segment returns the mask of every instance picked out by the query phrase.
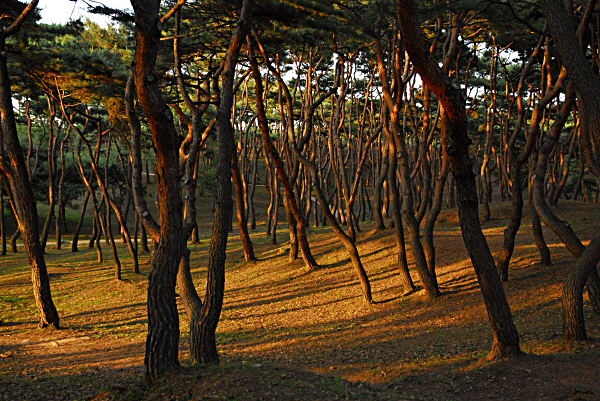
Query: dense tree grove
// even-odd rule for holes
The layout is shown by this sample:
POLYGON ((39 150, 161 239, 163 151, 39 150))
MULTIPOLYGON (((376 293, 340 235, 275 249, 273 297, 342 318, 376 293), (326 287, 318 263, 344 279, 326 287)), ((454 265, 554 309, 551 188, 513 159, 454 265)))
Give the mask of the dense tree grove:
MULTIPOLYGON (((175 292, 181 296, 190 324, 191 355, 194 362, 219 363, 215 332, 223 304, 227 237, 236 215, 246 263, 256 260, 249 231, 256 228, 255 192, 268 191, 265 234, 277 245, 277 209, 285 207, 290 259, 302 258, 307 270, 319 267, 310 245, 310 226, 328 225, 347 251, 366 304, 373 302, 371 284, 356 243, 365 222, 373 221, 377 230, 394 229, 398 281, 406 294, 421 290, 426 301, 445 296, 438 283, 434 240, 436 220, 442 208, 457 208, 463 238, 478 281, 494 338, 490 358, 508 358, 521 354, 520 341, 502 285, 510 278, 511 259, 526 200, 542 265, 549 265, 552 259, 541 230, 542 223, 554 231, 574 257, 572 271, 563 279, 563 327, 565 340, 586 340, 582 295, 586 287, 594 309, 600 308, 600 230, 591 238, 579 238, 569 223, 558 218, 551 207, 564 199, 598 202, 600 191, 600 81, 600 11, 596 1, 460 1, 452 2, 397 0, 267 1, 131 0, 131 13, 98 6, 93 11, 114 17, 108 28, 78 20, 65 25, 37 24, 36 4, 9 0, 0 4, 0 184, 18 224, 13 243, 19 234, 28 255, 41 326, 60 327, 43 256, 52 231, 60 248, 62 235, 73 236, 72 251, 76 253, 86 210, 92 210, 90 246, 103 261, 102 239, 111 248, 115 280, 122 279, 116 236, 125 242, 137 273, 139 252, 152 248, 152 269, 148 279, 148 329, 145 364, 150 381, 177 368, 180 331, 175 292), (199 292, 192 281, 188 241, 197 241, 196 195, 212 194, 215 210, 206 290, 199 292), (491 201, 511 202, 512 212, 499 259, 495 260, 483 234, 479 218, 489 221, 491 201), (81 206, 81 218, 74 232, 66 232, 65 207, 81 206), (145 186, 152 168, 158 192, 149 195, 145 186), (47 203, 46 220, 39 221, 36 204, 47 203), (409 269, 406 252, 411 252, 415 264, 409 269)), ((2 251, 5 255, 7 233, 2 223, 2 251)))

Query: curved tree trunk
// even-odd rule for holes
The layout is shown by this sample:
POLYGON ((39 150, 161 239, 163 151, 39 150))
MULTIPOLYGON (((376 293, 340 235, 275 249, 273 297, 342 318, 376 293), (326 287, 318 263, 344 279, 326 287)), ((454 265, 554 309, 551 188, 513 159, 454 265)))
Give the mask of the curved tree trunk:
MULTIPOLYGON (((383 218, 383 198, 382 193, 383 185, 385 181, 388 174, 388 167, 387 156, 381 163, 381 170, 379 175, 377 175, 373 185, 374 192, 373 211, 375 226, 375 230, 384 230, 386 227, 383 218)), ((381 152, 382 156, 385 153, 381 152)))
POLYGON ((21 236, 21 232, 19 228, 17 226, 17 228, 11 237, 11 252, 14 253, 18 253, 17 241, 21 236))
POLYGON ((414 67, 425 83, 434 93, 444 108, 445 114, 442 124, 442 141, 451 160, 456 184, 460 222, 464 242, 476 273, 494 336, 494 342, 489 356, 493 359, 510 357, 521 354, 518 335, 500 278, 497 273, 493 258, 481 229, 478 213, 478 206, 473 163, 468 154, 469 139, 467 135, 467 121, 464 94, 458 85, 454 84, 432 58, 417 21, 414 0, 398 0, 398 14, 403 40, 414 67))
POLYGON ((65 144, 68 139, 70 133, 69 130, 63 139, 62 138, 60 149, 61 171, 59 181, 57 187, 57 197, 58 203, 57 207, 58 211, 55 228, 56 233, 56 249, 62 249, 62 239, 63 227, 65 226, 66 220, 64 211, 65 211, 63 196, 63 188, 65 176, 65 159, 64 150, 65 144))
POLYGON ((270 220, 272 221, 271 228, 271 245, 277 245, 277 232, 278 226, 279 204, 280 200, 279 185, 279 180, 275 172, 273 175, 273 189, 274 203, 272 212, 272 216, 270 220))
MULTIPOLYGON (((190 255, 191 253, 189 249, 184 249, 177 276, 177 288, 190 323, 190 344, 198 344, 197 332, 194 328, 198 321, 199 317, 199 313, 202 309, 202 302, 194 286, 190 269, 190 255)), ((197 354, 198 350, 195 346, 190 348, 192 361, 197 362, 199 355, 197 354)))
POLYGON ((232 158, 234 151, 234 140, 231 113, 233 102, 233 85, 239 50, 250 28, 252 11, 254 0, 244 0, 238 24, 230 41, 224 65, 221 99, 216 121, 218 150, 217 167, 217 202, 209 255, 206 292, 204 301, 197 324, 197 331, 199 338, 190 345, 197 348, 194 352, 198 357, 198 361, 202 363, 218 363, 219 359, 216 346, 215 334, 223 303, 225 275, 226 244, 233 213, 233 205, 231 184, 232 158))
POLYGON ((47 154, 48 176, 48 193, 49 205, 47 214, 40 239, 42 247, 45 250, 50 231, 52 220, 55 216, 55 208, 56 204, 55 187, 56 161, 56 147, 59 137, 59 132, 55 134, 54 130, 55 126, 55 106, 52 100, 48 100, 50 116, 49 123, 49 134, 47 154))
POLYGON ((152 259, 152 267, 148 280, 148 331, 145 360, 146 376, 150 381, 178 368, 179 320, 175 298, 175 285, 185 241, 181 228, 183 224, 181 191, 179 181, 179 141, 171 112, 162 98, 155 71, 156 62, 161 34, 161 26, 158 15, 161 0, 144 1, 140 0, 131 0, 135 15, 137 45, 133 73, 138 97, 148 120, 156 153, 156 174, 160 228, 158 245, 152 259))
POLYGON ((237 153, 234 147, 232 155, 231 167, 232 171, 232 177, 236 191, 236 205, 237 217, 244 256, 246 263, 257 260, 254 253, 253 247, 248 230, 246 214, 244 204, 244 191, 237 158, 237 153))
MULTIPOLYGON (((587 44, 587 29, 596 7, 595 1, 589 1, 579 25, 578 38, 572 25, 570 16, 565 8, 565 3, 553 0, 542 0, 541 4, 556 48, 570 79, 569 88, 574 88, 577 94, 577 102, 580 121, 582 148, 588 167, 597 179, 600 179, 600 166, 597 162, 596 148, 592 144, 600 135, 600 80, 586 58, 587 44)), ((583 285, 590 275, 594 275, 593 280, 588 280, 588 286, 596 286, 600 280, 596 267, 598 250, 589 248, 598 246, 593 240, 585 249, 569 225, 555 226, 561 221, 548 214, 553 223, 553 229, 574 256, 579 259, 565 283, 563 303, 565 324, 565 339, 580 339, 581 335, 586 335, 576 328, 584 326, 583 314, 576 312, 582 307, 582 297, 574 296, 583 290, 583 285), (584 254, 586 260, 580 261, 584 254)), ((539 204, 544 212, 544 200, 540 199, 541 194, 538 190, 535 197, 537 209, 539 204)), ((600 288, 589 292, 591 298, 600 292, 600 288)), ((558 137, 558 133, 553 133, 553 139, 558 137)), ((540 152, 545 157, 548 153, 540 152)), ((541 168, 539 160, 537 168, 541 168)))
POLYGON ((79 236, 84 223, 85 213, 90 196, 89 193, 86 193, 83 204, 82 203, 78 224, 73 234, 71 246, 71 252, 79 252, 78 246, 79 236))
POLYGON ((434 241, 434 230, 435 224, 441 210, 444 189, 449 171, 450 161, 445 149, 442 149, 442 165, 436 179, 431 208, 427 216, 425 226, 423 232, 423 247, 427 259, 428 267, 432 275, 436 276, 436 261, 434 241))
POLYGON ((5 257, 7 248, 6 235, 6 226, 4 200, 5 202, 4 195, 4 180, 0 178, 0 236, 1 246, 0 255, 5 257))
MULTIPOLYGON (((307 238, 307 224, 297 202, 293 189, 293 184, 287 174, 282 160, 276 148, 274 147, 270 137, 263 98, 262 78, 260 76, 260 71, 256 71, 252 66, 256 85, 256 99, 259 127, 263 140, 263 146, 273 162, 277 174, 284 188, 284 203, 291 216, 295 220, 295 224, 290 231, 295 228, 299 247, 306 267, 311 269, 319 267, 313 256, 307 238)), ((267 60, 266 53, 260 42, 258 45, 265 60, 267 60)), ((268 64, 270 70, 273 71, 271 66, 268 64)), ((258 39, 255 34, 255 39, 258 39)))
POLYGON ((394 141, 388 141, 388 157, 387 180, 390 193, 390 204, 398 256, 398 263, 400 279, 403 286, 403 294, 408 294, 416 289, 409 272, 406 254, 407 254, 404 235, 401 210, 401 198, 396 181, 397 161, 394 141))
POLYGON ((361 261, 355 242, 352 237, 346 234, 340 226, 337 220, 328 207, 327 200, 324 195, 318 180, 318 173, 315 165, 308 160, 304 158, 296 151, 296 156, 310 171, 315 183, 314 187, 316 196, 324 212, 325 216, 335 233, 346 249, 348 253, 360 282, 363 297, 366 303, 373 303, 371 288, 369 279, 361 261))
POLYGON ((4 180, 8 183, 7 188, 12 194, 11 199, 26 252, 29 260, 34 297, 40 316, 40 327, 52 326, 59 329, 59 316, 52 299, 49 280, 44 257, 44 251, 40 243, 38 215, 34 196, 22 150, 19 141, 15 118, 13 110, 10 78, 7 66, 7 53, 5 49, 6 38, 17 32, 29 13, 33 11, 38 4, 38 0, 34 0, 27 6, 19 17, 9 26, 0 31, 0 138, 4 144, 0 144, 0 149, 5 148, 10 163, 6 163, 3 157, 0 166, 0 171, 5 175, 4 180))
POLYGON ((593 236, 591 241, 582 253, 569 273, 565 281, 563 289, 563 332, 565 340, 586 340, 587 338, 583 308, 583 292, 585 283, 595 270, 597 274, 597 265, 600 260, 600 229, 593 236))

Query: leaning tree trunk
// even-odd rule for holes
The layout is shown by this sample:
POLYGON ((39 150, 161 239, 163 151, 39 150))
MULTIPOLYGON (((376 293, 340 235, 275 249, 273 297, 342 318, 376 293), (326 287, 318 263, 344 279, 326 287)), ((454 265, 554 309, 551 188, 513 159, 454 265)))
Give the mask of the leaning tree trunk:
POLYGON ((144 1, 140 0, 131 0, 135 15, 137 44, 133 72, 138 97, 148 120, 156 156, 155 176, 157 183, 160 226, 159 242, 152 259, 152 267, 148 280, 148 333, 146 343, 145 368, 147 378, 152 381, 178 367, 179 319, 175 297, 176 278, 184 247, 182 205, 179 177, 179 141, 171 112, 163 99, 155 69, 161 33, 161 26, 158 14, 161 0, 144 1))
POLYGON ((41 244, 43 249, 45 250, 50 231, 52 220, 54 218, 56 201, 55 190, 56 158, 56 153, 55 151, 59 136, 60 131, 54 135, 55 122, 55 107, 52 101, 48 100, 50 113, 49 128, 49 134, 47 154, 48 176, 48 195, 49 203, 48 210, 41 236, 41 244))
POLYGON ((240 47, 250 29, 252 10, 255 0, 244 0, 238 25, 230 41, 224 64, 220 106, 217 115, 217 142, 218 146, 216 176, 217 180, 217 201, 207 269, 207 283, 204 301, 197 324, 196 332, 200 337, 196 340, 191 342, 191 347, 196 347, 191 352, 197 355, 198 362, 205 363, 219 363, 219 357, 217 351, 215 334, 223 303, 225 276, 226 245, 233 214, 233 206, 231 182, 231 163, 234 152, 234 138, 231 117, 234 91, 233 87, 235 71, 240 47))
POLYGON ((58 211, 55 229, 56 233, 56 249, 62 249, 62 237, 63 227, 65 224, 66 220, 63 195, 63 190, 65 175, 65 160, 64 149, 66 141, 68 138, 70 133, 68 131, 67 133, 61 142, 60 151, 61 168, 61 172, 57 188, 57 195, 58 203, 57 207, 58 211))
POLYGON ((11 237, 11 252, 14 253, 18 253, 17 241, 21 236, 21 232, 19 228, 17 226, 17 228, 11 237))
POLYGON ((9 163, 5 163, 5 157, 1 157, 0 170, 5 176, 5 180, 8 184, 7 188, 12 194, 11 198, 18 225, 29 261, 34 295, 40 316, 40 327, 52 326, 59 329, 59 316, 51 296, 50 284, 47 272, 43 249, 40 242, 39 233, 39 220, 34 196, 22 150, 20 144, 13 110, 10 77, 7 65, 7 58, 8 54, 5 50, 5 42, 8 37, 17 32, 29 13, 33 11, 38 4, 38 0, 33 0, 24 10, 17 20, 0 32, 0 139, 4 143, 0 145, 0 149, 5 148, 7 153, 9 163))
POLYGON ((398 0, 398 14, 403 40, 414 67, 425 83, 437 97, 445 111, 445 117, 442 123, 442 141, 451 160, 456 184, 460 223, 464 242, 474 267, 487 311, 494 337, 490 358, 505 358, 521 354, 518 335, 500 278, 497 273, 494 260, 480 226, 473 161, 469 157, 468 149, 470 141, 467 135, 467 121, 464 94, 459 85, 455 85, 433 60, 418 24, 414 0, 398 0))
MULTIPOLYGON (((530 57, 528 62, 522 71, 516 94, 518 111, 518 117, 512 134, 506 145, 506 164, 510 171, 510 179, 512 183, 512 207, 511 218, 507 227, 504 232, 504 238, 503 247, 498 262, 498 270, 503 282, 508 280, 508 268, 514 249, 516 236, 521 224, 523 204, 522 173, 523 166, 533 151, 537 136, 534 129, 529 132, 525 148, 519 153, 517 153, 516 144, 517 139, 522 136, 521 132, 525 119, 527 111, 523 104, 523 91, 526 77, 529 73, 541 48, 544 38, 542 38, 530 57)), ((547 103, 553 96, 547 94, 536 106, 531 118, 531 125, 537 128, 537 120, 541 118, 543 110, 547 103)), ((501 177, 503 169, 498 162, 499 174, 501 177)))
MULTIPOLYGON (((388 174, 388 161, 387 163, 388 158, 383 156, 379 163, 381 171, 375 175, 375 179, 373 181, 374 198, 373 205, 373 212, 376 230, 383 230, 386 228, 384 223, 382 209, 383 211, 383 203, 382 188, 388 174)), ((383 151, 378 152, 382 155, 384 155, 383 151)))
POLYGON ((396 180, 397 164, 395 145, 392 141, 388 141, 388 158, 387 179, 390 192, 390 202, 392 217, 394 224, 395 239, 398 255, 398 263, 400 279, 403 286, 403 294, 408 294, 416 289, 409 272, 406 254, 407 254, 405 240, 401 211, 401 198, 396 180))
MULTIPOLYGON (((307 236, 307 224, 296 199, 293 188, 295 178, 287 176, 283 162, 277 150, 274 146, 269 135, 269 129, 266 117, 262 121, 258 119, 265 152, 269 154, 273 162, 275 169, 284 189, 284 204, 286 204, 286 213, 290 212, 292 219, 287 221, 296 222, 290 231, 295 229, 298 245, 302 254, 303 261, 308 269, 319 267, 312 254, 307 236)), ((292 109, 292 101, 286 86, 280 75, 271 65, 263 46, 258 40, 258 36, 254 34, 254 38, 257 42, 263 56, 263 59, 270 71, 274 73, 278 79, 281 88, 286 91, 286 98, 289 109, 288 118, 293 120, 292 109)), ((261 91, 260 97, 257 92, 257 112, 265 112, 264 100, 263 100, 261 91)), ((256 74, 253 67, 257 89, 259 84, 260 74, 256 74)), ((297 146, 293 143, 288 146, 297 146)), ((291 129, 293 133, 293 126, 290 126, 291 129)), ((290 153, 288 148, 286 153, 290 153)))
POLYGON ((81 206, 81 211, 79 215, 79 221, 73 233, 73 239, 71 242, 71 252, 79 252, 79 235, 83 226, 83 221, 85 218, 85 210, 87 209, 87 205, 90 199, 90 195, 89 192, 86 192, 85 197, 81 206))
POLYGON ((6 237, 6 224, 4 206, 4 190, 3 186, 4 186, 3 180, 0 179, 0 234, 1 248, 0 255, 5 257, 7 248, 6 237))
POLYGON ((328 207, 327 200, 324 195, 319 182, 317 170, 314 164, 297 153, 296 156, 310 171, 315 183, 314 188, 317 199, 322 208, 326 218, 337 236, 346 249, 351 260, 360 283, 364 299, 366 303, 373 303, 370 281, 362 264, 354 239, 343 231, 336 219, 328 207))
POLYGON ((435 181, 434 191, 431 208, 427 216, 423 233, 423 247, 427 259, 428 267, 432 275, 436 276, 436 256, 434 242, 434 231, 435 223, 441 210, 444 190, 449 171, 450 163, 449 157, 443 148, 442 150, 442 165, 435 181))
POLYGON ((563 289, 563 335, 566 340, 574 340, 578 341, 587 339, 583 309, 583 295, 584 285, 595 269, 597 272, 597 265, 600 260, 600 230, 598 230, 593 237, 591 241, 585 249, 566 278, 563 289))
POLYGON ((234 147, 233 151, 231 164, 232 168, 232 176, 236 191, 236 205, 237 217, 240 233, 240 238, 246 263, 257 260, 254 251, 248 230, 247 221, 247 215, 245 211, 244 191, 237 158, 237 153, 234 147))
MULTIPOLYGON (((597 163, 596 146, 592 146, 591 140, 596 144, 597 139, 600 135, 600 80, 594 70, 590 65, 582 48, 586 42, 586 30, 595 9, 595 1, 589 2, 581 21, 579 29, 579 39, 573 28, 570 17, 563 2, 555 0, 542 0, 541 4, 556 48, 570 79, 569 87, 573 86, 577 94, 578 110, 580 114, 580 127, 583 146, 583 152, 589 168, 598 180, 600 177, 600 167, 597 163)), ((578 259, 564 286, 563 295, 563 304, 565 325, 564 334, 566 339, 586 339, 585 330, 581 331, 584 326, 583 313, 579 312, 583 307, 581 294, 586 280, 589 286, 598 285, 598 271, 596 267, 600 255, 599 232, 595 235, 590 244, 583 251, 583 246, 571 228, 562 226, 558 234, 564 242, 567 237, 570 243, 565 243, 569 249, 578 259), (579 255, 573 252, 579 250, 579 255), (587 280, 592 275, 592 280, 587 280)), ((541 200, 539 191, 537 191, 536 202, 536 209, 541 200)), ((596 295, 600 290, 596 289, 590 292, 590 296, 596 295)))

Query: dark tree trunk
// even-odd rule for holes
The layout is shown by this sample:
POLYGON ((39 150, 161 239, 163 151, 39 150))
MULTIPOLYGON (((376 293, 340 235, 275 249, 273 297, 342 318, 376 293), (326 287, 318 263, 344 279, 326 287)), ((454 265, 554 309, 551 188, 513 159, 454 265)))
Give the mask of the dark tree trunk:
POLYGON ((21 237, 21 233, 19 228, 17 226, 17 228, 11 237, 11 252, 14 253, 18 253, 18 251, 17 240, 21 237))
MULTIPOLYGON (((273 162, 275 169, 284 189, 284 203, 286 206, 286 212, 290 215, 287 222, 294 223, 290 228, 290 237, 292 237, 294 231, 297 238, 297 244, 300 249, 305 266, 310 270, 319 266, 313 257, 307 237, 307 224, 298 204, 293 188, 294 184, 293 180, 287 174, 282 160, 276 148, 274 147, 270 137, 268 123, 265 113, 262 85, 260 74, 253 70, 254 76, 257 87, 257 99, 256 98, 259 127, 263 140, 263 146, 273 162), (258 88, 259 84, 261 88, 261 94, 258 93, 258 88), (264 119, 259 118, 262 112, 264 119)), ((267 65, 272 72, 274 71, 273 67, 268 62, 268 58, 264 49, 258 40, 258 36, 255 36, 264 58, 267 65)), ((280 79, 280 87, 287 88, 280 79)), ((287 103, 291 108, 291 100, 287 103)), ((288 146, 295 146, 295 144, 291 144, 288 146)))
POLYGON ((0 170, 5 176, 5 182, 8 182, 7 188, 12 194, 11 198, 13 206, 31 269, 31 281, 33 285, 33 293, 40 316, 40 327, 52 326, 59 329, 59 318, 52 298, 44 254, 44 250, 40 243, 37 208, 25 161, 19 140, 12 102, 11 86, 7 64, 7 58, 8 54, 5 50, 6 39, 18 31, 24 21, 37 5, 39 1, 35 0, 28 5, 20 16, 9 26, 0 32, 0 137, 4 143, 0 145, 0 149, 6 148, 9 163, 3 162, 0 166, 0 170))
POLYGON ((55 106, 53 101, 48 100, 50 116, 49 123, 49 134, 47 154, 48 176, 48 193, 49 205, 47 214, 40 239, 42 247, 45 250, 50 231, 52 220, 55 216, 55 208, 56 204, 55 187, 56 161, 56 145, 59 138, 60 130, 57 130, 55 137, 55 106))
MULTIPOLYGON (((591 141, 596 141, 600 134, 600 80, 590 65, 582 48, 585 44, 588 25, 595 8, 595 1, 589 1, 579 27, 579 40, 573 27, 571 19, 565 8, 565 3, 557 0, 542 0, 541 4, 554 42, 570 80, 569 87, 573 86, 577 94, 577 102, 580 115, 580 127, 583 150, 588 166, 598 180, 600 176, 600 167, 597 163, 591 141)), ((600 232, 596 233, 588 246, 584 248, 570 226, 551 227, 578 260, 565 282, 563 294, 564 335, 566 339, 582 340, 586 338, 584 323, 582 293, 586 280, 590 286, 597 284, 598 279, 587 281, 591 274, 598 275, 596 265, 600 257, 600 232)), ((536 196, 536 209, 539 202, 542 207, 539 190, 536 196)), ((593 291, 591 297, 599 291, 593 291)), ((542 167, 538 160, 538 168, 542 167)))
POLYGON ((232 172, 232 176, 236 191, 236 205, 237 217, 244 256, 246 263, 257 260, 254 254, 253 244, 252 244, 248 230, 246 214, 245 212, 244 191, 237 158, 237 153, 234 147, 233 151, 231 164, 232 172))
POLYGON ((266 167, 265 176, 265 184, 266 188, 269 193, 269 203, 267 207, 266 215, 266 235, 268 238, 271 234, 272 229, 273 215, 276 204, 275 190, 276 182, 276 177, 272 170, 268 156, 265 151, 264 154, 266 167))
MULTIPOLYGON (((514 249, 516 235, 521 225, 523 204, 522 173, 523 166, 533 151, 535 143, 537 139, 536 130, 532 129, 528 136, 525 148, 517 154, 516 143, 517 138, 521 136, 521 130, 524 124, 526 111, 523 105, 523 89, 525 85, 525 78, 529 73, 542 45, 544 38, 541 38, 532 54, 522 72, 517 91, 518 118, 514 128, 512 136, 506 145, 507 149, 505 153, 507 159, 506 163, 510 171, 510 179, 512 183, 512 207, 511 218, 507 227, 504 232, 504 241, 497 268, 501 277, 502 281, 508 281, 508 268, 514 249)), ((542 110, 547 106, 545 102, 550 100, 552 95, 545 97, 537 104, 532 116, 531 121, 532 126, 537 127, 538 123, 538 119, 542 117, 542 110)), ((499 168, 500 182, 503 168, 502 170, 500 163, 497 163, 499 168)))
POLYGON ((158 247, 153 254, 151 271, 148 280, 148 332, 145 357, 146 377, 150 380, 154 380, 166 373, 174 370, 178 367, 179 319, 175 297, 176 278, 184 247, 185 240, 181 228, 183 224, 181 191, 179 181, 179 141, 171 112, 162 97, 155 69, 161 33, 161 26, 158 15, 161 0, 144 1, 140 0, 131 0, 135 15, 137 47, 133 69, 133 74, 138 97, 148 120, 156 156, 155 176, 157 183, 160 227, 158 247))
POLYGON ((0 255, 5 257, 7 248, 6 235, 6 227, 4 197, 4 180, 0 179, 0 236, 1 246, 0 255))
POLYGON ((449 171, 450 163, 449 157, 446 153, 445 149, 442 149, 442 166, 435 181, 435 185, 431 208, 426 220, 425 226, 423 232, 423 245, 425 254, 427 259, 428 267, 432 275, 436 276, 436 261, 434 241, 434 231, 435 223, 440 212, 441 211, 444 189, 449 171))
MULTIPOLYGON (((388 159, 386 156, 384 161, 381 162, 381 172, 377 175, 373 185, 374 190, 373 213, 374 214, 375 228, 378 230, 384 230, 386 227, 383 218, 383 203, 382 188, 388 174, 387 172, 388 168, 388 159)), ((380 154, 384 154, 383 150, 380 154)))
POLYGON ((387 180, 390 193, 390 204, 393 222, 393 226, 395 234, 395 238, 398 255, 398 263, 400 279, 403 286, 403 293, 407 294, 415 290, 415 286, 410 275, 408 267, 407 256, 401 210, 401 198, 396 181, 397 163, 395 145, 392 141, 388 141, 388 157, 387 180))
POLYGON ((468 154, 469 139, 467 135, 467 123, 464 94, 458 84, 452 82, 433 59, 429 51, 416 18, 415 2, 411 0, 400 0, 398 4, 398 12, 403 41, 415 69, 420 75, 424 82, 436 95, 445 111, 445 116, 442 122, 442 141, 451 160, 456 184, 460 223, 464 242, 474 267, 487 310, 494 337, 490 358, 505 358, 521 354, 518 332, 513 322, 512 315, 491 253, 481 229, 478 213, 478 205, 476 192, 475 175, 473 171, 473 163, 468 154))
POLYGON ((318 174, 316 168, 313 163, 304 158, 297 152, 296 157, 310 169, 315 183, 314 187, 316 196, 324 212, 325 216, 335 233, 346 249, 348 253, 360 282, 363 297, 366 303, 373 303, 370 281, 363 266, 354 239, 348 235, 342 229, 327 205, 327 201, 321 189, 318 179, 318 174))
POLYGON ((516 153, 514 149, 509 149, 509 159, 512 184, 512 209, 511 218, 507 227, 504 231, 504 241, 502 250, 498 262, 497 267, 502 281, 508 281, 508 269, 510 260, 514 250, 515 239, 521 223, 522 216, 523 200, 521 180, 521 171, 522 166, 518 163, 516 153))
POLYGON ((119 281, 123 279, 121 273, 122 269, 121 264, 113 234, 112 229, 111 214, 110 205, 107 200, 106 207, 106 228, 109 241, 113 258, 113 262, 115 265, 114 271, 114 275, 115 279, 119 281))
POLYGON ((284 205, 289 232, 289 254, 288 256, 290 261, 298 260, 299 245, 298 234, 298 230, 296 220, 290 208, 292 207, 289 199, 284 193, 284 205))
POLYGON ((254 0, 244 0, 238 24, 230 41, 224 64, 220 106, 217 115, 217 143, 218 147, 216 176, 217 180, 217 201, 207 269, 207 286, 204 300, 196 328, 199 338, 192 342, 191 346, 196 348, 192 353, 196 355, 199 363, 219 363, 216 343, 215 334, 223 303, 225 276, 226 245, 230 226, 232 221, 233 209, 232 191, 231 187, 232 157, 234 153, 234 138, 231 117, 234 91, 233 86, 236 67, 240 48, 250 28, 252 11, 254 0))
POLYGON ((85 217, 85 213, 90 196, 87 192, 84 201, 81 207, 80 216, 77 227, 74 232, 71 247, 71 252, 78 252, 78 242, 80 233, 83 226, 84 219, 85 217))
POLYGON ((140 243, 142 251, 146 253, 150 253, 150 250, 148 244, 148 239, 147 232, 144 225, 142 224, 141 223, 140 232, 140 243))
POLYGON ((597 274, 597 265, 600 260, 600 230, 598 230, 592 238, 592 240, 581 254, 565 281, 563 289, 563 332, 565 340, 574 340, 578 341, 587 339, 583 309, 583 292, 585 283, 595 270, 597 274))
POLYGON ((58 211, 55 228, 56 244, 56 249, 62 249, 62 237, 63 229, 66 223, 65 208, 63 196, 63 190, 65 175, 65 159, 64 150, 65 144, 69 137, 69 131, 61 141, 60 151, 61 172, 57 188, 57 197, 58 203, 57 207, 58 211))
POLYGON ((270 221, 272 221, 271 228, 271 245, 277 245, 277 234, 278 224, 279 204, 280 200, 279 185, 279 181, 275 172, 273 175, 273 194, 274 198, 273 202, 274 202, 272 214, 270 221))
POLYGON ((3 161, 0 165, 0 170, 4 176, 4 180, 8 183, 7 188, 12 194, 11 198, 17 221, 31 269, 31 277, 36 304, 40 315, 40 327, 51 326, 59 329, 59 316, 51 296, 50 285, 45 262, 43 249, 39 239, 38 215, 34 196, 22 150, 19 141, 15 118, 13 110, 10 77, 7 65, 7 53, 5 49, 5 42, 8 37, 17 32, 24 21, 37 5, 39 0, 34 0, 25 9, 16 21, 0 32, 0 136, 3 142, 0 147, 6 149, 9 163, 3 161))
MULTIPOLYGON (((389 116, 389 125, 384 123, 384 131, 388 140, 388 152, 389 162, 387 183, 390 191, 391 208, 393 213, 394 224, 397 238, 399 234, 398 227, 403 223, 399 216, 401 214, 408 229, 408 234, 416 269, 427 298, 434 299, 440 295, 436 279, 429 270, 420 238, 420 227, 414 213, 414 194, 411 181, 407 146, 404 132, 399 122, 399 113, 402 108, 402 97, 392 92, 392 86, 401 94, 403 83, 403 77, 401 76, 402 56, 399 45, 394 47, 395 59, 394 68, 387 68, 382 49, 380 38, 375 35, 376 54, 380 80, 382 84, 383 95, 389 116), (396 176, 399 172, 400 178, 401 190, 397 187, 396 176), (400 206, 400 196, 403 200, 400 206)), ((406 293, 412 290, 406 278, 402 278, 406 293)))
MULTIPOLYGON (((298 236, 298 241, 306 267, 312 269, 318 266, 311 253, 306 234, 306 226, 295 199, 290 182, 284 169, 283 163, 271 141, 266 115, 264 115, 264 119, 259 118, 259 124, 263 140, 263 146, 273 162, 278 176, 284 187, 285 197, 285 201, 289 203, 289 208, 293 218, 298 226, 296 232, 298 236)), ((257 95, 257 107, 259 114, 264 113, 264 105, 261 97, 257 95)), ((255 73, 255 79, 257 86, 257 91, 261 78, 255 73)))
POLYGON ((252 140, 254 145, 254 153, 252 161, 251 170, 251 178, 250 187, 248 195, 248 213, 250 221, 250 229, 256 229, 256 215, 254 198, 258 177, 258 161, 260 153, 260 149, 258 143, 261 138, 257 138, 252 140))

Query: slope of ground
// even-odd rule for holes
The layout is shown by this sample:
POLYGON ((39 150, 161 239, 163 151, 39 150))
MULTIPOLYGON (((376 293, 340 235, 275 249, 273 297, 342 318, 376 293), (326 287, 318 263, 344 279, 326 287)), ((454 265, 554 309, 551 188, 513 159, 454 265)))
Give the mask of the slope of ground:
MULTIPOLYGON (((553 266, 541 268, 527 218, 519 234, 506 291, 526 355, 511 362, 485 362, 492 338, 477 283, 463 245, 455 210, 443 211, 437 229, 436 244, 439 281, 444 295, 432 303, 424 301, 421 290, 402 298, 396 267, 397 256, 391 231, 373 232, 368 224, 363 224, 358 246, 373 287, 375 305, 365 305, 345 251, 327 226, 311 230, 310 241, 320 268, 307 272, 301 260, 289 261, 285 244, 272 248, 261 225, 252 233, 259 262, 245 265, 236 232, 232 233, 228 254, 225 304, 218 330, 218 341, 222 362, 220 366, 188 367, 187 318, 181 313, 181 350, 182 372, 147 388, 142 377, 146 322, 145 303, 147 263, 142 266, 142 276, 125 272, 123 282, 114 282, 111 262, 97 263, 95 251, 86 249, 79 253, 49 250, 48 259, 53 291, 64 329, 52 331, 36 329, 36 312, 31 296, 26 259, 22 253, 1 258, 0 267, 0 400, 172 400, 226 399, 231 400, 321 400, 325 399, 400 400, 491 400, 589 400, 600 399, 600 317, 586 305, 587 329, 592 341, 565 345, 561 336, 561 283, 574 261, 551 231, 544 231, 552 251, 553 266)), ((599 214, 597 205, 564 201, 558 208, 584 240, 590 237, 599 214)), ((499 252, 510 204, 495 203, 492 210, 493 219, 483 227, 493 253, 499 252)), ((192 247, 194 272, 198 290, 203 291, 208 239, 192 247)), ((203 232, 208 233, 210 224, 206 221, 203 232)))

